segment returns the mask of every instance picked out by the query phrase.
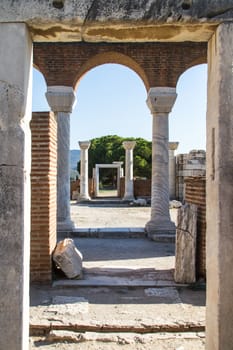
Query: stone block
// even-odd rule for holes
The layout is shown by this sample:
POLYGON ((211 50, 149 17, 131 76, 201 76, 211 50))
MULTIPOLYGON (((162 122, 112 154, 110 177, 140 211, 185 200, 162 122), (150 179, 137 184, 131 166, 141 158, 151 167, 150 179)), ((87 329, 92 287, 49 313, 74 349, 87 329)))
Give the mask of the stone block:
POLYGON ((83 258, 81 253, 76 247, 72 239, 70 239, 66 238, 58 243, 55 250, 53 254, 53 259, 55 263, 65 274, 68 278, 75 278, 82 277, 82 262, 83 258))
POLYGON ((177 222, 176 239, 176 246, 175 269, 175 273, 174 278, 177 283, 194 283, 196 280, 196 247, 197 225, 197 206, 193 204, 186 204, 180 208, 178 212, 177 222))

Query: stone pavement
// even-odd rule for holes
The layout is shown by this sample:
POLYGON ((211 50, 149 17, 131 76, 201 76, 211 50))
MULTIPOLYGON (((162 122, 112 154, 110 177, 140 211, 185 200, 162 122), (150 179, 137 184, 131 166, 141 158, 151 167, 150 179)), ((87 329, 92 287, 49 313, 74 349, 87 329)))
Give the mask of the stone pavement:
MULTIPOLYGON (((52 349, 109 349, 116 350, 120 347, 126 349, 157 349, 200 350, 204 349, 205 300, 205 291, 195 286, 184 286, 176 285, 173 280, 174 266, 174 242, 161 243, 150 241, 143 236, 135 238, 108 238, 103 234, 102 238, 82 238, 74 234, 74 239, 84 258, 83 264, 84 272, 82 280, 69 280, 57 275, 52 286, 46 285, 32 285, 31 290, 30 329, 31 333, 30 344, 31 349, 41 348, 52 349)), ((129 223, 136 228, 143 228, 144 222, 148 217, 150 208, 104 207, 86 205, 79 206, 72 204, 72 217, 79 227, 81 220, 83 229, 94 228, 94 218, 98 218, 97 228, 105 228, 106 223, 113 228, 130 228, 129 223), (102 211, 105 215, 101 217, 102 211)))

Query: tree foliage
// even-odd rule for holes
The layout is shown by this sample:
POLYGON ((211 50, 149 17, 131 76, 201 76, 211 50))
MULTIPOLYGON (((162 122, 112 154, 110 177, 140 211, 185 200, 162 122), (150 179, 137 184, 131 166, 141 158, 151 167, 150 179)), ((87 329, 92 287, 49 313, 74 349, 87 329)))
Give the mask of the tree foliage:
MULTIPOLYGON (((136 141, 136 145, 133 152, 134 156, 134 177, 142 177, 151 178, 152 149, 152 143, 142 138, 125 138, 115 135, 110 135, 108 136, 104 136, 97 138, 91 140, 91 145, 88 152, 89 160, 89 177, 93 176, 92 175, 92 170, 96 164, 110 164, 115 161, 120 161, 124 162, 123 167, 125 167, 125 150, 123 146, 123 141, 136 141)), ((80 164, 78 164, 78 171, 80 168, 80 164)))

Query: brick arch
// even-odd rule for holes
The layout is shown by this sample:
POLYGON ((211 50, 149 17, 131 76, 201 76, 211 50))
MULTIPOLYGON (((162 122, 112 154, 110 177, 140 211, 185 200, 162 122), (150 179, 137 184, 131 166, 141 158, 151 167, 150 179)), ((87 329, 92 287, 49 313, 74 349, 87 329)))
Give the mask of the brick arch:
POLYGON ((82 76, 92 68, 105 63, 115 63, 124 65, 130 68, 138 74, 144 83, 147 90, 151 87, 160 86, 166 86, 175 87, 180 76, 185 70, 197 64, 206 63, 207 59, 207 44, 200 42, 164 43, 159 42, 151 43, 96 43, 76 42, 74 43, 34 43, 34 64, 43 74, 48 86, 58 85, 75 87, 82 76))
POLYGON ((89 58, 83 65, 80 69, 75 79, 75 88, 76 90, 80 80, 83 76, 85 74, 92 69, 104 64, 119 64, 127 67, 135 72, 141 79, 144 84, 147 91, 148 91, 150 87, 149 80, 144 70, 137 62, 137 61, 126 55, 118 52, 116 51, 107 51, 109 52, 105 52, 99 53, 89 58))

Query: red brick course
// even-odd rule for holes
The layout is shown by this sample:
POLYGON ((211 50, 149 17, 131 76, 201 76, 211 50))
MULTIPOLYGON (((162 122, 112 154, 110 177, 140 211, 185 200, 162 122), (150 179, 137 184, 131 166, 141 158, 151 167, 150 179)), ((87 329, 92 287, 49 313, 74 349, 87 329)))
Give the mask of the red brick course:
POLYGON ((151 87, 160 86, 164 86, 175 87, 180 76, 187 69, 195 65, 207 62, 207 44, 198 42, 170 43, 94 43, 76 42, 74 43, 34 43, 34 65, 43 74, 48 86, 59 85, 76 87, 79 80, 83 75, 91 69, 99 65, 107 63, 113 63, 125 65, 135 71, 143 80, 147 90, 151 87))
POLYGON ((31 246, 30 269, 30 275, 31 281, 50 281, 52 277, 52 261, 51 256, 56 244, 56 210, 57 206, 56 189, 57 161, 57 126, 56 119, 53 113, 45 112, 32 113, 31 127, 32 139, 32 158, 31 181, 31 246))

